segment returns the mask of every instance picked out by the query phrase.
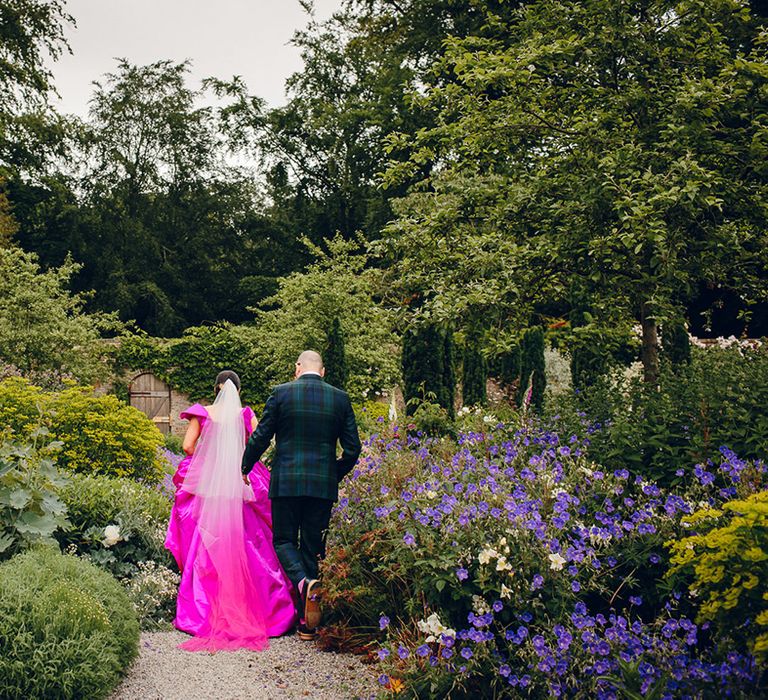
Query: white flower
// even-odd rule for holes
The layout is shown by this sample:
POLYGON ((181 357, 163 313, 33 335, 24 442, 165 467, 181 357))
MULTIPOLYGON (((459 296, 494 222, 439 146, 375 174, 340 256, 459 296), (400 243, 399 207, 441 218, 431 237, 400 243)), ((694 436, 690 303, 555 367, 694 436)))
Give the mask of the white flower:
POLYGON ((476 614, 481 615, 485 614, 490 612, 490 607, 483 597, 477 595, 473 595, 472 598, 473 606, 473 610, 476 614))
POLYGON ((548 556, 550 563, 550 569, 558 571, 563 569, 566 561, 559 553, 553 553, 548 556))
POLYGON ((430 635, 424 640, 428 643, 439 640, 440 635, 455 637, 456 633, 454 629, 446 628, 441 622, 437 613, 433 613, 425 620, 421 620, 416 623, 421 632, 430 635))
POLYGON ((501 586, 501 594, 500 594, 502 598, 510 598, 512 594, 512 589, 508 588, 506 585, 502 583, 501 586))
POLYGON ((478 560, 481 565, 487 565, 492 558, 498 559, 500 555, 497 551, 491 548, 484 548, 478 556, 478 560))
POLYGON ((107 525, 104 530, 104 538, 102 541, 105 547, 110 547, 118 542, 122 539, 119 526, 115 525, 107 525))
POLYGON ((536 68, 534 64, 530 64, 526 67, 529 72, 533 72, 537 69, 536 68))
POLYGON ((500 556, 497 561, 496 570, 499 571, 508 571, 512 569, 512 567, 504 556, 500 556))
POLYGON ((430 489, 425 492, 425 496, 430 499, 432 499, 436 498, 438 494, 434 491, 430 489))

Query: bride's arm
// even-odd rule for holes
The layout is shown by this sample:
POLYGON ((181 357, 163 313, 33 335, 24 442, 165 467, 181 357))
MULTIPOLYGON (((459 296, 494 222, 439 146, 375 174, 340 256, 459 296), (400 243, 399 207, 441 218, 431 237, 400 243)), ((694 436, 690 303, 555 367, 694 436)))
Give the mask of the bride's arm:
POLYGON ((201 428, 199 419, 195 417, 191 417, 188 427, 183 440, 182 447, 185 454, 190 455, 194 452, 195 445, 199 437, 201 428))

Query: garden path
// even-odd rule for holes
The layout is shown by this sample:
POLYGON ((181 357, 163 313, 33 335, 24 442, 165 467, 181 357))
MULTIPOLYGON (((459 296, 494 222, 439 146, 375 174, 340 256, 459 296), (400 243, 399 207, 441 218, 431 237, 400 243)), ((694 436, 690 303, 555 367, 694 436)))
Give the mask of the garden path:
POLYGON ((120 686, 109 700, 204 700, 283 699, 306 698, 335 700, 374 697, 377 686, 373 672, 358 656, 319 651, 314 645, 290 636, 270 640, 270 648, 263 652, 238 651, 213 654, 187 652, 177 648, 188 637, 176 631, 142 633, 139 657, 120 686))

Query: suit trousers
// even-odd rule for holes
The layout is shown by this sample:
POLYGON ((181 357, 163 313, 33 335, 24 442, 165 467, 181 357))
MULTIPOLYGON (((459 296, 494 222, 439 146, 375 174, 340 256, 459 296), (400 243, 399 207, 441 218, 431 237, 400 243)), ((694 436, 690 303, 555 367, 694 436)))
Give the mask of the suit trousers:
POLYGON ((273 538, 273 544, 279 560, 286 574, 293 584, 297 585, 303 578, 312 579, 317 578, 319 569, 319 561, 325 554, 325 541, 334 501, 321 498, 303 496, 301 497, 276 497, 271 499, 273 538))

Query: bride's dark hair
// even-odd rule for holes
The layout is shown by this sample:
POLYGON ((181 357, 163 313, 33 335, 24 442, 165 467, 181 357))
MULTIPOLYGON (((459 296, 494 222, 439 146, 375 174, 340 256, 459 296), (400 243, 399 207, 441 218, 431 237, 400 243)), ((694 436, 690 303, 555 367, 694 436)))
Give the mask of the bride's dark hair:
POLYGON ((215 381, 214 394, 218 395, 223 385, 227 380, 231 380, 239 393, 241 384, 239 376, 234 371, 228 370, 224 370, 218 374, 215 381))

